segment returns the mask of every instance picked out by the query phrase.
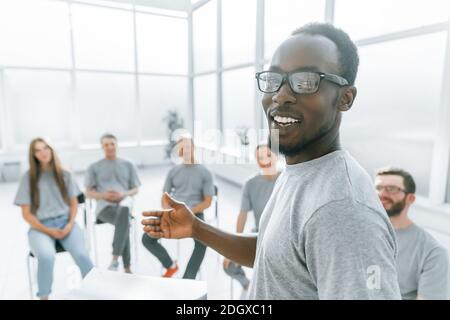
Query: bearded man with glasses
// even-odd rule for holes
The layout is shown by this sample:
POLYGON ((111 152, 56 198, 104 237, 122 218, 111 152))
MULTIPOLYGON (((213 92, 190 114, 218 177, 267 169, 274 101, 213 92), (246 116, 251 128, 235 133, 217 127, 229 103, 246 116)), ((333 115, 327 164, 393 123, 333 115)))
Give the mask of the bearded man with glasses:
POLYGON ((449 258, 446 249, 441 245, 426 231, 413 222, 408 216, 409 209, 416 199, 415 194, 416 186, 413 178, 410 173, 398 168, 385 168, 378 171, 375 178, 375 188, 396 232, 398 247, 398 254, 396 259, 400 290, 404 300, 427 299, 449 299, 449 258))

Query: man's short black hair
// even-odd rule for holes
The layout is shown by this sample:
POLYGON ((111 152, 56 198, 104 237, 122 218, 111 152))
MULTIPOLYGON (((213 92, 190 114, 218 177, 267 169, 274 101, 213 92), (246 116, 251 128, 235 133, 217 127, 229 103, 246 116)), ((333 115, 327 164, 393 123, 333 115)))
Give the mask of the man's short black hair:
POLYGON ((411 174, 405 170, 399 168, 391 167, 385 167, 387 168, 382 168, 378 170, 377 169, 376 176, 391 175, 399 176, 403 178, 403 183, 405 188, 405 192, 414 194, 416 190, 416 185, 414 180, 411 174))
POLYGON ((359 61, 358 51, 356 46, 347 33, 340 29, 339 29, 332 25, 327 23, 310 23, 295 30, 292 35, 304 34, 311 35, 320 35, 329 39, 335 43, 339 52, 339 59, 341 71, 340 75, 348 81, 350 85, 354 85, 358 69, 359 61))

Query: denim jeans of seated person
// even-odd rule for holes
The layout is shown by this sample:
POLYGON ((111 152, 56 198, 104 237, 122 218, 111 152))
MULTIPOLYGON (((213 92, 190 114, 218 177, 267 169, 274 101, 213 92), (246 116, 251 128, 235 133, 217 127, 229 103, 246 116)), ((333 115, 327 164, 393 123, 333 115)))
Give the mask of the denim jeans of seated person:
MULTIPOLYGON (((32 252, 37 259, 38 263, 38 270, 37 274, 38 282, 38 297, 48 297, 51 291, 53 280, 53 272, 56 253, 55 246, 55 239, 44 233, 30 227, 28 234, 29 244, 32 252)), ((78 266, 83 277, 93 268, 93 265, 87 251, 83 233, 79 226, 75 223, 70 233, 64 239, 58 240, 64 249, 69 252, 78 266)), ((45 219, 40 222, 49 228, 63 229, 68 222, 68 216, 64 215, 58 217, 45 219)))

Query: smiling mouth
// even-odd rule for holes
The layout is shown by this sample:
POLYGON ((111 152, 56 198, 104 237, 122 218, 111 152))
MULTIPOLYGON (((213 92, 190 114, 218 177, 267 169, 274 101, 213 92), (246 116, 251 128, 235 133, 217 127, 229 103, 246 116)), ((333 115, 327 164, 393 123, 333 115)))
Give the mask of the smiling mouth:
POLYGON ((301 120, 294 118, 286 116, 282 116, 276 115, 271 117, 273 122, 273 123, 280 127, 289 127, 293 125, 301 123, 301 120))

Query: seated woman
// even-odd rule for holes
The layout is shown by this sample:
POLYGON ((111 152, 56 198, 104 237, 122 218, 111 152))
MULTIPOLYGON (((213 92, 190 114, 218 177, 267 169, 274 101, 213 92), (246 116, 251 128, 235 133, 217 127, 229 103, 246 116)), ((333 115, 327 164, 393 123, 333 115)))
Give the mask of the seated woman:
POLYGON ((93 265, 86 250, 84 238, 82 231, 75 221, 78 208, 77 196, 79 192, 77 185, 70 173, 62 169, 60 162, 53 148, 43 138, 36 138, 30 143, 29 152, 29 169, 22 178, 16 196, 14 204, 21 207, 23 217, 30 226, 28 237, 31 250, 38 261, 38 291, 37 296, 42 299, 47 299, 51 292, 55 254, 55 240, 59 241, 62 247, 70 253, 78 266, 83 277, 92 269, 93 265))

